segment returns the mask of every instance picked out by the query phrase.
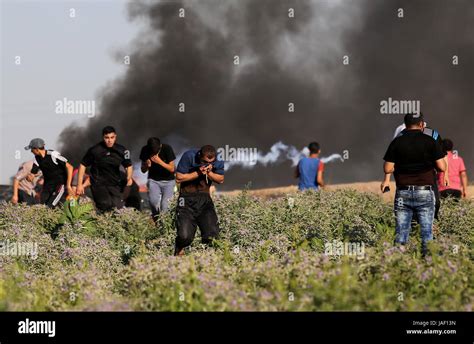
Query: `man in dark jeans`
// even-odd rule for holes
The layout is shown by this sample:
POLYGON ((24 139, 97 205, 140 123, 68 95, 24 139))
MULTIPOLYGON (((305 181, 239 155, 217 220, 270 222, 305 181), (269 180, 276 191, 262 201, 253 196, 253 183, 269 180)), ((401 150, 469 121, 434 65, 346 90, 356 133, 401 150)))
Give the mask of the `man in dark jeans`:
POLYGON ((390 144, 384 157, 384 171, 386 176, 381 186, 382 190, 389 185, 386 175, 394 174, 397 187, 394 207, 396 219, 396 230, 395 243, 405 245, 408 241, 412 217, 416 216, 421 228, 422 252, 424 256, 427 252, 427 243, 432 240, 432 228, 435 211, 435 197, 433 185, 433 180, 435 176, 435 168, 439 171, 446 171, 446 164, 444 158, 445 154, 441 146, 429 136, 423 133, 423 116, 419 114, 407 114, 404 119, 406 127, 404 134, 395 138, 390 144))
MULTIPOLYGON (((422 132, 432 138, 439 145, 444 149, 443 144, 443 140, 437 130, 427 127, 427 123, 423 121, 423 127, 422 132)), ((441 203, 440 200, 440 195, 438 185, 437 174, 435 170, 435 179, 433 182, 434 191, 436 200, 435 207, 435 213, 434 218, 438 220, 439 212, 441 203)), ((406 132, 406 127, 404 122, 401 126, 397 127, 394 137, 395 138, 402 135, 406 132)), ((446 169, 446 175, 448 172, 449 166, 447 158, 447 153, 445 149, 444 151, 445 155, 446 169)), ((443 180, 441 185, 449 186, 449 180, 447 177, 443 180)), ((390 179, 390 175, 386 175, 386 180, 389 181, 390 179)), ((423 117, 423 113, 419 113, 422 115, 423 117)), ((416 219, 413 220, 416 221, 416 219)))
POLYGON ((175 255, 179 256, 184 255, 184 248, 190 245, 194 238, 197 225, 200 229, 203 243, 209 243, 218 236, 220 230, 218 226, 218 220, 214 205, 209 192, 212 181, 220 184, 224 182, 224 162, 217 159, 217 152, 214 146, 206 145, 199 149, 193 149, 185 152, 181 158, 176 171, 176 180, 180 185, 180 192, 178 200, 176 220, 177 232, 175 251, 175 255))
POLYGON ((119 208, 123 207, 120 166, 126 169, 126 186, 131 187, 133 182, 132 177, 133 170, 129 151, 122 145, 116 143, 117 137, 115 129, 111 126, 107 126, 102 130, 103 140, 89 149, 81 162, 78 174, 78 183, 76 193, 80 195, 84 194, 83 177, 87 167, 90 167, 91 190, 96 207, 101 211, 109 211, 115 208, 119 208))

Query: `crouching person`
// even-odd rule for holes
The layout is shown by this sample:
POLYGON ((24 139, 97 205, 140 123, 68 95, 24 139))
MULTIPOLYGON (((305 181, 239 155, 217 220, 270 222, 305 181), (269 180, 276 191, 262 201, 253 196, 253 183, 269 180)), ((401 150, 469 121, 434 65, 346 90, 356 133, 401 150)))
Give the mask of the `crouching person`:
POLYGON ((39 171, 37 176, 31 181, 28 180, 28 177, 32 169, 34 164, 34 160, 30 160, 21 164, 16 175, 14 176, 13 181, 13 194, 11 200, 13 204, 21 203, 25 203, 28 205, 38 204, 37 193, 37 186, 39 181, 42 176, 41 170, 39 171))
POLYGON ((224 182, 224 161, 218 160, 216 148, 210 145, 206 145, 199 149, 192 149, 185 152, 181 158, 176 171, 176 180, 180 185, 180 191, 178 199, 176 220, 177 234, 174 254, 179 256, 184 255, 184 249, 192 243, 198 226, 200 230, 203 243, 210 243, 213 239, 217 238, 220 230, 218 224, 218 219, 213 202, 210 196, 210 187, 213 182, 220 184, 224 182))

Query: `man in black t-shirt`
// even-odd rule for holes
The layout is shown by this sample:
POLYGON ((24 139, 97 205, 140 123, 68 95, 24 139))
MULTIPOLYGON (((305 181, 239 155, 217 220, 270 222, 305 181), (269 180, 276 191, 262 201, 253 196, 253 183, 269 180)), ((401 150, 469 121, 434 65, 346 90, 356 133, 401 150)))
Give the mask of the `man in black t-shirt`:
MULTIPOLYGON (((443 147, 443 141, 439 133, 434 129, 427 127, 427 123, 423 121, 423 127, 422 132, 430 137, 441 147, 443 147)), ((435 209, 435 219, 438 219, 439 211, 441 203, 440 202, 440 196, 438 188, 438 183, 436 171, 435 172, 435 179, 433 182, 433 187, 435 195, 436 200, 435 209)), ((443 149, 445 153, 446 172, 444 174, 445 177, 443 182, 445 186, 449 186, 449 179, 447 176, 449 173, 449 168, 447 156, 447 151, 443 149)), ((403 135, 406 131, 406 127, 404 123, 403 125, 398 126, 395 132, 394 139, 399 136, 403 135)), ((389 183, 390 179, 390 175, 386 175, 386 180, 382 183, 389 183)), ((423 115, 423 113, 420 114, 423 115)))
MULTIPOLYGON (((391 142, 384 157, 384 171, 386 176, 393 173, 395 178, 397 187, 394 207, 396 219, 396 232, 395 243, 406 244, 410 233, 412 216, 416 216, 421 227, 422 253, 426 254, 427 244, 432 238, 432 227, 435 211, 435 197, 433 187, 433 181, 435 177, 435 168, 440 171, 445 171, 446 167, 444 159, 445 154, 441 146, 431 137, 423 133, 423 116, 419 114, 407 114, 404 120, 406 127, 404 134, 397 137, 391 142)), ((381 187, 389 186, 386 177, 381 187)))
POLYGON ((147 145, 143 146, 140 153, 140 160, 142 161, 141 170, 144 173, 148 172, 148 183, 147 183, 150 205, 152 212, 153 219, 155 220, 160 211, 167 211, 169 208, 169 203, 174 194, 175 182, 174 170, 175 168, 174 161, 176 157, 171 146, 161 142, 159 138, 153 137, 148 139, 147 145))
POLYGON ((123 146, 115 142, 117 138, 115 128, 108 126, 102 130, 103 137, 103 141, 91 147, 84 156, 81 162, 78 174, 78 183, 76 193, 80 195, 84 194, 83 178, 87 167, 90 167, 91 191, 97 208, 102 211, 108 211, 114 208, 120 208, 123 206, 120 181, 121 183, 120 169, 121 165, 126 171, 126 186, 131 186, 133 182, 132 177, 133 170, 130 158, 130 152, 123 146))
POLYGON ((41 203, 53 208, 59 204, 64 202, 66 197, 66 192, 70 197, 74 194, 71 187, 72 174, 73 168, 59 152, 52 150, 46 150, 44 141, 40 138, 36 138, 31 141, 29 145, 25 147, 25 150, 30 150, 35 156, 35 158, 31 172, 27 178, 29 181, 33 181, 35 175, 41 170, 44 180, 43 187, 40 196, 40 201, 41 203))

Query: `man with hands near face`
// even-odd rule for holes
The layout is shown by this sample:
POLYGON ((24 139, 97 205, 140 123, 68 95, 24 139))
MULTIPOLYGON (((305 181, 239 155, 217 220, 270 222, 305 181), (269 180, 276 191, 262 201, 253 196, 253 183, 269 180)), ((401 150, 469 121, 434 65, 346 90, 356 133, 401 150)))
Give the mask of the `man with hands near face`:
POLYGON ((218 158, 216 148, 210 145, 206 145, 199 149, 192 149, 184 153, 180 161, 176 170, 176 180, 180 185, 180 192, 178 200, 176 221, 177 231, 175 250, 175 255, 179 256, 184 255, 184 249, 192 243, 198 226, 201 232, 202 240, 203 243, 211 243, 213 239, 217 238, 220 230, 218 224, 218 220, 214 205, 210 195, 210 187, 213 182, 220 184, 224 183, 224 162, 218 158))
POLYGON ((142 173, 148 172, 148 180, 147 184, 149 199, 153 220, 156 221, 158 213, 169 210, 169 202, 173 196, 176 183, 175 182, 174 172, 175 168, 174 161, 176 158, 172 147, 164 143, 161 143, 160 139, 156 137, 152 137, 148 139, 147 144, 141 149, 140 156, 142 162, 141 169, 142 173))

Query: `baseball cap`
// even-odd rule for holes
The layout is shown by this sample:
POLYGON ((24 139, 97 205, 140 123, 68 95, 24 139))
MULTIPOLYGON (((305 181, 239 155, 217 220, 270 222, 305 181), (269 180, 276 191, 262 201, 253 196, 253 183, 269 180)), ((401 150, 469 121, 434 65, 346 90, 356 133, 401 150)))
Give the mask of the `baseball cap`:
POLYGON ((25 150, 28 150, 36 148, 43 148, 45 145, 45 143, 43 139, 39 138, 35 138, 31 140, 28 146, 25 147, 25 150))

